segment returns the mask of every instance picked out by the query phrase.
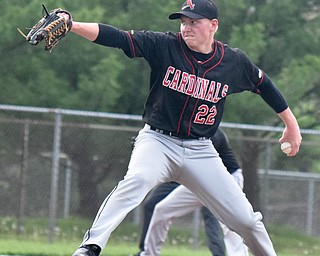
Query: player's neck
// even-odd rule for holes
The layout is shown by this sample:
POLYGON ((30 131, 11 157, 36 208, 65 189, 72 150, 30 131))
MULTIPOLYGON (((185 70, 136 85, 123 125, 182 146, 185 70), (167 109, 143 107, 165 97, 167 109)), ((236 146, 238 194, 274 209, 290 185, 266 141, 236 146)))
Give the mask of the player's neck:
POLYGON ((199 64, 200 64, 208 60, 208 59, 212 57, 213 51, 212 51, 209 53, 202 53, 196 52, 191 50, 192 56, 195 61, 199 64))
POLYGON ((211 41, 206 44, 201 44, 197 46, 188 46, 190 50, 193 50, 191 51, 199 53, 204 54, 209 54, 213 52, 214 48, 214 46, 215 40, 211 41))

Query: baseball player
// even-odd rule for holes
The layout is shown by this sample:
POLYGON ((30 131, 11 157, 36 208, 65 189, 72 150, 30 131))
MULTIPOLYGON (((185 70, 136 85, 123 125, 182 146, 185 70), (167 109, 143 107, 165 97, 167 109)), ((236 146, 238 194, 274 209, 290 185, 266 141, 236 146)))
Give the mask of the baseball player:
MULTIPOLYGON (((195 210, 195 208, 200 207, 204 218, 206 232, 210 251, 215 256, 225 256, 225 246, 228 255, 237 256, 248 256, 248 250, 240 236, 229 230, 226 226, 221 223, 223 230, 223 234, 219 223, 206 207, 202 207, 202 205, 196 197, 185 187, 173 182, 162 184, 154 190, 152 192, 144 204, 144 218, 142 231, 139 244, 140 252, 134 256, 149 255, 159 255, 162 243, 165 241, 172 219, 182 216, 195 210), (149 235, 146 236, 147 230, 149 235), (156 205, 156 210, 153 209, 156 205), (225 243, 224 247, 223 236, 225 243)), ((219 128, 215 134, 211 139, 214 146, 221 158, 229 173, 232 174, 238 185, 243 189, 243 174, 232 150, 227 137, 223 130, 219 128)))
MULTIPOLYGON (((225 167, 209 138, 214 135, 221 121, 227 96, 245 91, 250 91, 260 96, 278 115, 285 125, 284 130, 279 142, 291 142, 292 149, 288 156, 297 155, 301 142, 301 134, 296 118, 288 106, 285 99, 266 73, 253 64, 241 50, 233 48, 216 40, 214 36, 218 28, 218 8, 212 0, 189 0, 184 2, 180 11, 170 14, 169 19, 180 20, 180 32, 124 31, 113 26, 103 24, 72 21, 71 31, 97 44, 121 49, 129 58, 143 57, 151 67, 150 86, 144 109, 143 120, 145 124, 137 136, 126 174, 104 201, 101 206, 91 227, 86 233, 80 246, 73 255, 78 256, 98 255, 105 246, 113 230, 121 223, 128 213, 139 205, 151 189, 161 183, 175 181, 185 186, 222 222, 241 236, 253 255, 262 256, 272 256, 276 255, 272 242, 262 221, 261 213, 255 212, 245 195, 225 167)), ((67 19, 69 15, 59 14, 67 19)))

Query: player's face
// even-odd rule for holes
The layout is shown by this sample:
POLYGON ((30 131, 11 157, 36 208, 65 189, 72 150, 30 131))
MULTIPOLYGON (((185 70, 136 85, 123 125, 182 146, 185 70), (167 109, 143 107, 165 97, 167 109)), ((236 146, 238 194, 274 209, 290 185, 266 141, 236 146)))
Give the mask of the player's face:
POLYGON ((188 46, 191 50, 204 53, 208 53, 212 51, 213 36, 216 31, 218 27, 218 22, 216 19, 212 20, 206 19, 192 19, 181 15, 181 22, 180 29, 182 37, 188 46))

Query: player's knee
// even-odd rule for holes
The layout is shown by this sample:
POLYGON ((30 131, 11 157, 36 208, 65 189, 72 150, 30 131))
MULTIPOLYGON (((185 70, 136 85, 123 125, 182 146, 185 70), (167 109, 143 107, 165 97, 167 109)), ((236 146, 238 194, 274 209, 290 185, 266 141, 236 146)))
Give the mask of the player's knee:
POLYGON ((248 231, 257 229, 257 228, 261 222, 262 218, 262 216, 260 212, 256 212, 254 213, 248 217, 244 219, 242 219, 242 228, 248 231))
POLYGON ((242 222, 242 228, 248 230, 255 229, 255 227, 257 223, 254 219, 248 219, 242 222))

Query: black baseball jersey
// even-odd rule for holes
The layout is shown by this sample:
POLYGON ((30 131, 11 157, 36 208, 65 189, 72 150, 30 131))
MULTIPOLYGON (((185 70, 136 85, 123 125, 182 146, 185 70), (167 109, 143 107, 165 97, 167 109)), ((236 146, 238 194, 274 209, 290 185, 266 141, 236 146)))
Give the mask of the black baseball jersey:
POLYGON ((211 136, 211 140, 215 148, 219 154, 222 161, 230 174, 234 173, 237 170, 241 168, 232 150, 228 139, 226 135, 223 131, 222 129, 218 128, 216 132, 212 138, 211 136))
POLYGON ((287 106, 283 98, 271 81, 258 67, 253 64, 241 50, 232 48, 218 41, 214 41, 213 52, 206 56, 204 61, 200 60, 196 54, 188 48, 182 38, 180 33, 168 33, 145 31, 137 31, 125 32, 111 26, 99 24, 100 32, 95 42, 103 45, 120 48, 131 58, 140 57, 145 58, 151 67, 150 90, 145 105, 143 116, 143 120, 150 125, 162 130, 173 132, 182 138, 210 137, 214 135, 221 121, 227 95, 244 91, 260 92, 263 87, 271 87, 264 94, 263 99, 278 112, 283 111, 287 106), (270 99, 269 95, 277 95, 276 99, 270 99))

